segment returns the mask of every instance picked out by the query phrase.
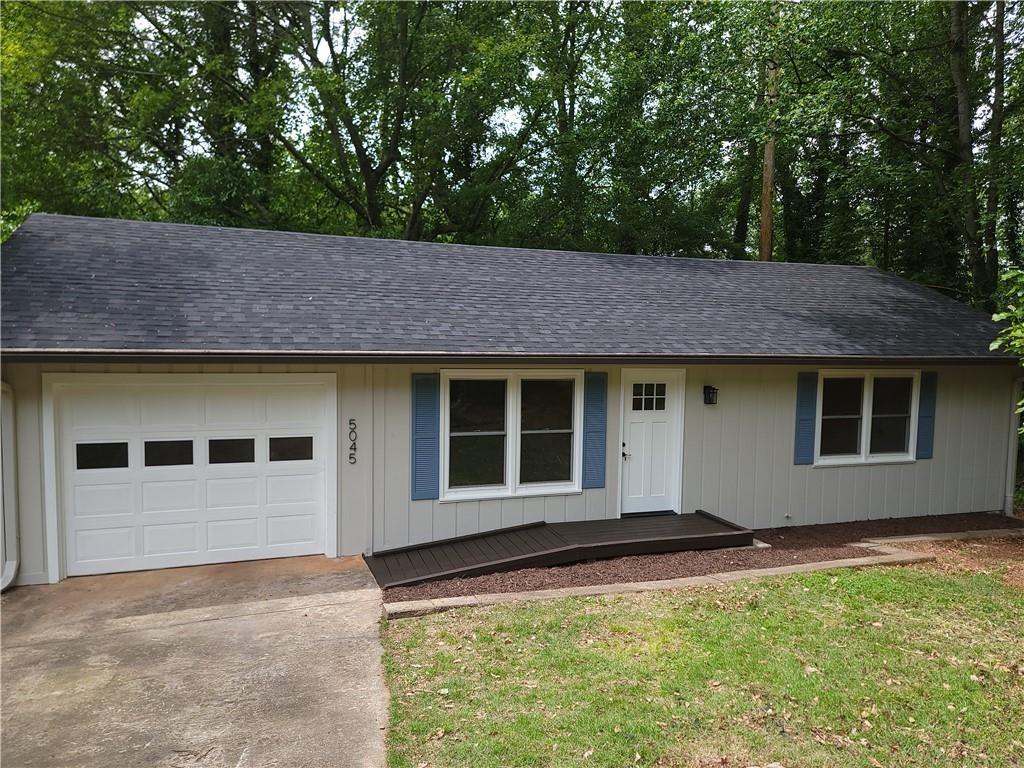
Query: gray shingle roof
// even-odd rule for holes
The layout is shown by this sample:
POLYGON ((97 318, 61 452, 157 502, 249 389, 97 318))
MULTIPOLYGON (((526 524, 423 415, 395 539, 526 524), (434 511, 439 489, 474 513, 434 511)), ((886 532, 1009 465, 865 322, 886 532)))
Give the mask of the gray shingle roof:
POLYGON ((466 246, 33 214, 2 247, 2 350, 7 351, 113 351, 335 354, 617 356, 843 358, 1000 359, 988 349, 998 328, 982 313, 911 282, 866 267, 747 262, 466 246))

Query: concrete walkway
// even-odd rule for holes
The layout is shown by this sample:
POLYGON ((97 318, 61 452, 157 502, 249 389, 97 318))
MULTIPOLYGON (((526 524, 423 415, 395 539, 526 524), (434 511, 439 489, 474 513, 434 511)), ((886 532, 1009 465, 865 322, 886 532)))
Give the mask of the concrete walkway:
POLYGON ((311 557, 72 579, 52 586, 18 588, 2 596, 2 758, 3 766, 161 767, 344 766, 383 767, 387 696, 382 674, 378 626, 381 610, 381 594, 359 557, 335 560, 311 557))

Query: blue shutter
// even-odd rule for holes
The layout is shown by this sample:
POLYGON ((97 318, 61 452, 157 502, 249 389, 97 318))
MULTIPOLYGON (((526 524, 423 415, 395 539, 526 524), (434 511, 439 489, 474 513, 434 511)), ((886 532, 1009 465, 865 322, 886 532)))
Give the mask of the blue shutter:
POLYGON ((607 438, 607 372, 585 373, 583 432, 582 483, 584 489, 605 487, 606 446, 607 438))
POLYGON ((923 372, 920 377, 920 389, 918 419, 918 429, 916 445, 916 459, 933 459, 935 416, 937 393, 937 372, 923 372))
POLYGON ((796 415, 795 434, 794 465, 810 465, 814 461, 818 376, 817 372, 799 372, 797 380, 796 415))
POLYGON ((440 396, 438 374, 412 374, 412 431, 411 484, 413 500, 435 499, 439 498, 439 488, 440 396))

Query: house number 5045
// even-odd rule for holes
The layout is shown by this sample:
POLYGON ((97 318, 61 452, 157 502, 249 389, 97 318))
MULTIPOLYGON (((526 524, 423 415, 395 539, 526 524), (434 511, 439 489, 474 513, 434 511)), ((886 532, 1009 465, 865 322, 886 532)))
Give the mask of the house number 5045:
POLYGON ((353 465, 357 463, 357 423, 355 419, 349 419, 348 424, 349 429, 348 434, 349 445, 348 462, 349 464, 353 465))

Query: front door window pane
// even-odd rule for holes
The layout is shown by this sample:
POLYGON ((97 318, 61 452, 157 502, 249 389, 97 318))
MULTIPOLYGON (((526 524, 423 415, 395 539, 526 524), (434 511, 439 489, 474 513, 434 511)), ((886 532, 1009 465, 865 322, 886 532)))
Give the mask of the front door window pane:
POLYGON ((632 411, 664 411, 666 407, 666 383, 634 383, 632 390, 632 411))

